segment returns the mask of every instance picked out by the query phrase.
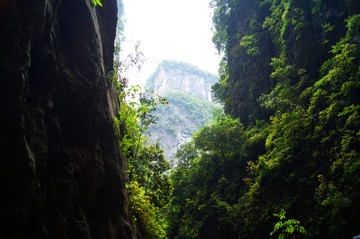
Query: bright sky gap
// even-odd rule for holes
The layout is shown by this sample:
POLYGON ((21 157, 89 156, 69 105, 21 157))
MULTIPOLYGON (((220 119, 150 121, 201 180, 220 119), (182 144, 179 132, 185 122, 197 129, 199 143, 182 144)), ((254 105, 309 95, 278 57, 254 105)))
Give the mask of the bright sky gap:
POLYGON ((141 41, 140 49, 148 60, 140 72, 131 71, 127 76, 131 84, 137 84, 144 85, 146 79, 150 76, 161 61, 165 59, 170 60, 183 61, 194 65, 205 71, 215 74, 218 72, 219 57, 215 48, 212 42, 212 11, 209 7, 210 0, 155 0, 151 1, 147 0, 123 0, 125 12, 125 29, 124 33, 127 40, 134 43, 130 44, 125 43, 122 48, 126 51, 133 47, 135 41, 141 41))

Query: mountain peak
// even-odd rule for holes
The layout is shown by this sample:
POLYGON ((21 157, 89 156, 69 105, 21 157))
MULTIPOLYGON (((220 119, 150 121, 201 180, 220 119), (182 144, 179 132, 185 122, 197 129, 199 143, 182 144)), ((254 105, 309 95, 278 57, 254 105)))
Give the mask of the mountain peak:
POLYGON ((185 93, 197 96, 201 99, 208 101, 211 101, 211 87, 214 83, 218 82, 218 77, 210 73, 203 71, 197 67, 188 63, 166 60, 164 60, 157 68, 150 78, 147 80, 145 88, 149 90, 153 90, 160 95, 164 95, 165 93, 177 90, 183 91, 185 93))

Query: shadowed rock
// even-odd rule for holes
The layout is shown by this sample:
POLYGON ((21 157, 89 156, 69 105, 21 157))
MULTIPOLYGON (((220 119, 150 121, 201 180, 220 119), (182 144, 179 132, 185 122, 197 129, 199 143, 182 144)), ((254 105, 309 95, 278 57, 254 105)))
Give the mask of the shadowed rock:
POLYGON ((117 110, 117 100, 110 81, 106 78, 106 74, 112 67, 113 44, 117 20, 117 4, 115 0, 103 0, 103 7, 93 7, 90 0, 71 0, 55 1, 47 0, 25 1, 9 1, 0 3, 0 102, 1 106, 0 167, 1 194, 0 211, 0 238, 136 238, 126 206, 125 174, 126 160, 120 153, 117 138, 114 134, 112 118, 117 110))

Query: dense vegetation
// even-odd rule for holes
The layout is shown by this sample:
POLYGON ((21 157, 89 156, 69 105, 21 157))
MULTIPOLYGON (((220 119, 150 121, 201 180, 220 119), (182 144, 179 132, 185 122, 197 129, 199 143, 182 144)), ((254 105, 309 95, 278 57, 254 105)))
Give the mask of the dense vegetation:
POLYGON ((122 78, 117 71, 111 76, 117 85, 120 105, 120 110, 117 117, 114 118, 114 129, 118 136, 121 153, 127 160, 126 183, 125 183, 129 196, 127 205, 133 216, 133 219, 138 230, 144 238, 163 238, 165 235, 165 226, 163 209, 169 203, 173 188, 170 178, 163 173, 170 169, 170 165, 163 155, 163 151, 158 144, 152 145, 146 145, 147 138, 143 132, 147 131, 149 126, 157 121, 157 117, 153 114, 158 105, 165 105, 169 103, 163 98, 151 92, 139 93, 141 88, 132 86, 126 89, 127 79, 122 78), (140 95, 139 103, 135 98, 140 95))
POLYGON ((169 166, 158 145, 144 146, 144 131, 157 120, 154 112, 157 100, 165 105, 163 98, 142 97, 139 104, 126 102, 126 92, 133 94, 136 89, 125 91, 126 81, 120 78, 118 83, 121 105, 117 126, 126 129, 120 144, 124 154, 129 158, 128 185, 130 196, 129 204, 139 229, 145 238, 165 238, 180 238, 350 238, 360 233, 360 112, 360 1, 350 0, 213 0, 215 31, 213 41, 224 57, 220 65, 220 82, 213 86, 213 92, 218 101, 224 102, 225 114, 218 114, 217 119, 196 133, 192 141, 182 146, 176 155, 178 161, 177 166, 167 177, 169 166))
POLYGON ((157 123, 150 126, 148 131, 146 133, 152 142, 160 141, 161 145, 164 149, 168 160, 173 160, 172 153, 177 151, 178 144, 184 143, 179 140, 190 140, 192 133, 196 132, 200 128, 205 126, 205 124, 213 120, 213 114, 217 111, 221 111, 220 106, 208 101, 203 100, 196 96, 188 94, 178 90, 179 91, 171 91, 162 95, 162 97, 166 98, 169 103, 168 105, 160 105, 154 113, 155 116, 159 119, 157 123))
POLYGON ((170 164, 163 155, 163 151, 158 144, 146 144, 147 140, 145 133, 151 125, 157 122, 158 118, 154 113, 159 106, 167 105, 169 103, 165 99, 153 92, 147 91, 143 92, 139 86, 129 86, 128 79, 123 77, 122 73, 132 67, 140 68, 143 61, 143 56, 137 46, 129 55, 125 55, 120 46, 124 38, 123 32, 124 28, 124 20, 123 16, 124 12, 122 1, 118 1, 118 19, 117 36, 115 40, 114 69, 108 76, 113 82, 116 87, 116 92, 118 96, 119 109, 118 113, 114 119, 114 130, 118 137, 122 156, 127 162, 125 176, 125 185, 128 192, 127 207, 133 217, 133 223, 136 227, 137 234, 140 233, 142 238, 146 239, 159 238, 163 238, 166 236, 165 227, 166 224, 163 211, 165 207, 169 203, 173 188, 170 178, 165 174, 170 168, 170 164))
POLYGON ((219 51, 225 54, 220 69, 221 81, 212 88, 218 100, 224 102, 226 114, 218 117, 217 121, 205 127, 196 134, 193 141, 183 146, 177 153, 179 163, 171 175, 174 189, 171 204, 168 208, 168 237, 173 238, 266 238, 270 237, 289 238, 350 238, 360 233, 360 176, 360 28, 359 1, 311 0, 213 0, 215 32, 213 40, 219 51))
POLYGON ((219 80, 217 76, 201 70, 197 67, 187 63, 174 61, 164 60, 147 80, 145 86, 147 90, 153 90, 168 100, 169 105, 160 105, 154 113, 159 119, 157 124, 151 125, 147 133, 151 142, 155 142, 160 141, 161 146, 164 150, 164 154, 168 160, 172 161, 173 156, 182 144, 191 140, 192 134, 202 127, 208 122, 213 119, 213 114, 215 110, 221 110, 220 104, 211 103, 211 86, 219 80))

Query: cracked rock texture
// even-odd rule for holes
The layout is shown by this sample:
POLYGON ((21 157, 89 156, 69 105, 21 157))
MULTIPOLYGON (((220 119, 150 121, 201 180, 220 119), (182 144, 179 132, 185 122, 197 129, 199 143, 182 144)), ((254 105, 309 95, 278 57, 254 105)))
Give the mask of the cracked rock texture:
POLYGON ((0 180, 1 184, 0 215, 0 238, 136 238, 136 234, 126 207, 125 173, 126 160, 120 153, 117 138, 114 134, 112 118, 117 110, 117 101, 111 83, 105 76, 112 68, 113 45, 117 20, 117 4, 115 0, 102 0, 103 7, 93 7, 90 0, 17 0, 3 0, 0 4, 0 117, 0 180))
POLYGON ((146 81, 146 88, 150 90, 154 90, 157 94, 162 95, 172 91, 179 90, 187 94, 196 96, 203 100, 208 101, 212 101, 211 90, 211 86, 219 80, 218 77, 210 73, 201 70, 195 66, 184 62, 178 62, 174 61, 164 60, 158 67, 150 78, 146 81))

